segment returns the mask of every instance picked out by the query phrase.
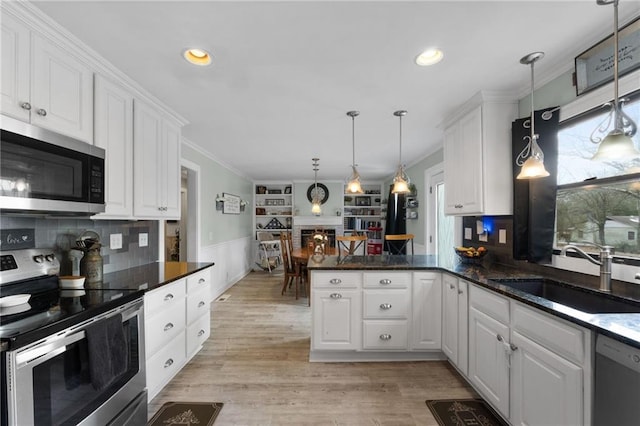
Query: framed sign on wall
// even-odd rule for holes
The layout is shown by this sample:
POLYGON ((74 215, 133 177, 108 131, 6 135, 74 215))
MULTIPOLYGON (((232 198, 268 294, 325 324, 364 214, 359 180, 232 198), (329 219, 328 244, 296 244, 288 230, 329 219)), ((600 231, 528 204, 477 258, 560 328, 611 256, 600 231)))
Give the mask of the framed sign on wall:
POLYGON ((223 214, 240 214, 240 198, 239 196, 227 193, 223 193, 224 202, 223 207, 223 214))

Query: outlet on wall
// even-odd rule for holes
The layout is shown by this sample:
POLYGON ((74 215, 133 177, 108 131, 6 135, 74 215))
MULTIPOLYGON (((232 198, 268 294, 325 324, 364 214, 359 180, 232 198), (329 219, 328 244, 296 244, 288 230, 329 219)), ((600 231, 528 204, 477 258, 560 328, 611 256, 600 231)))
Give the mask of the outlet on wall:
POLYGON ((122 235, 123 234, 120 233, 116 234, 110 234, 110 249, 114 250, 121 249, 122 247, 122 235))
POLYGON ((144 247, 148 246, 148 233, 140 233, 139 236, 139 247, 144 247))

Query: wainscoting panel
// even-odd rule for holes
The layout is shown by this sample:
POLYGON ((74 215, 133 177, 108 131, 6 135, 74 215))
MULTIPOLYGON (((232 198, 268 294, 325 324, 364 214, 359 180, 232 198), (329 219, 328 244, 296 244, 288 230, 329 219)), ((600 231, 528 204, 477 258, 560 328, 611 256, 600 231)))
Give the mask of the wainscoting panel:
POLYGON ((251 237, 247 237, 239 239, 225 242, 204 247, 201 247, 198 262, 215 262, 212 275, 212 300, 217 298, 251 271, 252 247, 253 241, 251 237))

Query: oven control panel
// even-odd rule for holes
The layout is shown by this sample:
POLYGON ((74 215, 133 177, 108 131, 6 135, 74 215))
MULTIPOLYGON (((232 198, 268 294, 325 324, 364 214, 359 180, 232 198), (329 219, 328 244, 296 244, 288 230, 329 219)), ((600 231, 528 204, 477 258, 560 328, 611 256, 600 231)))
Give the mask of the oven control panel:
POLYGON ((59 273, 60 268, 60 264, 52 249, 42 248, 44 249, 30 249, 7 251, 0 253, 0 285, 14 282, 26 279, 47 275, 55 275, 59 273))

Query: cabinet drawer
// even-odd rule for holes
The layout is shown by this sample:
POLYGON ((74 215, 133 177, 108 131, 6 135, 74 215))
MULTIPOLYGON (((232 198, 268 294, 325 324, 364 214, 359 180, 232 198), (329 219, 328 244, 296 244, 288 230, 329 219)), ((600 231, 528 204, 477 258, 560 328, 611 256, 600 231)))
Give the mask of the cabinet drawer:
POLYGON ((187 285, 187 292, 190 293, 197 291, 203 288, 210 289, 211 285, 211 268, 206 269, 190 275, 186 277, 187 285))
POLYGON ((144 301, 146 314, 151 315, 163 310, 170 309, 173 304, 184 304, 184 299, 186 292, 185 280, 180 280, 161 287, 145 294, 144 301))
POLYGON ((364 287, 369 288, 408 288, 411 281, 411 273, 378 272, 368 272, 363 274, 364 287))
POLYGON ((480 311, 501 322, 507 324, 509 323, 509 299, 487 290, 482 289, 475 285, 471 285, 469 293, 469 302, 471 306, 475 307, 480 311))
POLYGON ((408 346, 408 322, 405 320, 391 320, 387 321, 363 321, 363 349, 384 350, 406 350, 408 346))
POLYGON ((187 296, 186 310, 187 320, 186 324, 191 324, 199 317, 210 311, 209 293, 208 289, 203 289, 195 293, 187 296))
POLYGON ((362 278, 362 274, 359 272, 323 272, 311 271, 311 281, 313 288, 358 288, 361 286, 362 278))
POLYGON ((512 329, 529 338, 535 342, 560 355, 581 365, 585 362, 585 330, 578 326, 574 325, 531 308, 519 303, 515 302, 513 304, 512 329))
POLYGON ((363 314, 365 319, 409 319, 409 314, 410 298, 408 289, 390 289, 388 290, 364 290, 363 295, 363 314))
POLYGON ((208 313, 202 316, 187 328, 186 334, 187 354, 190 357, 195 354, 196 350, 210 337, 210 316, 208 313))
POLYGON ((146 362, 146 380, 149 391, 149 399, 153 398, 159 391, 161 386, 168 382, 182 367, 185 361, 185 333, 184 331, 172 339, 172 344, 166 346, 146 362))
POLYGON ((174 338, 179 334, 184 331, 186 318, 185 313, 185 305, 183 299, 182 303, 173 305, 170 309, 164 310, 152 316, 145 316, 145 346, 147 359, 150 357, 162 347, 167 345, 172 346, 176 344, 174 338))

